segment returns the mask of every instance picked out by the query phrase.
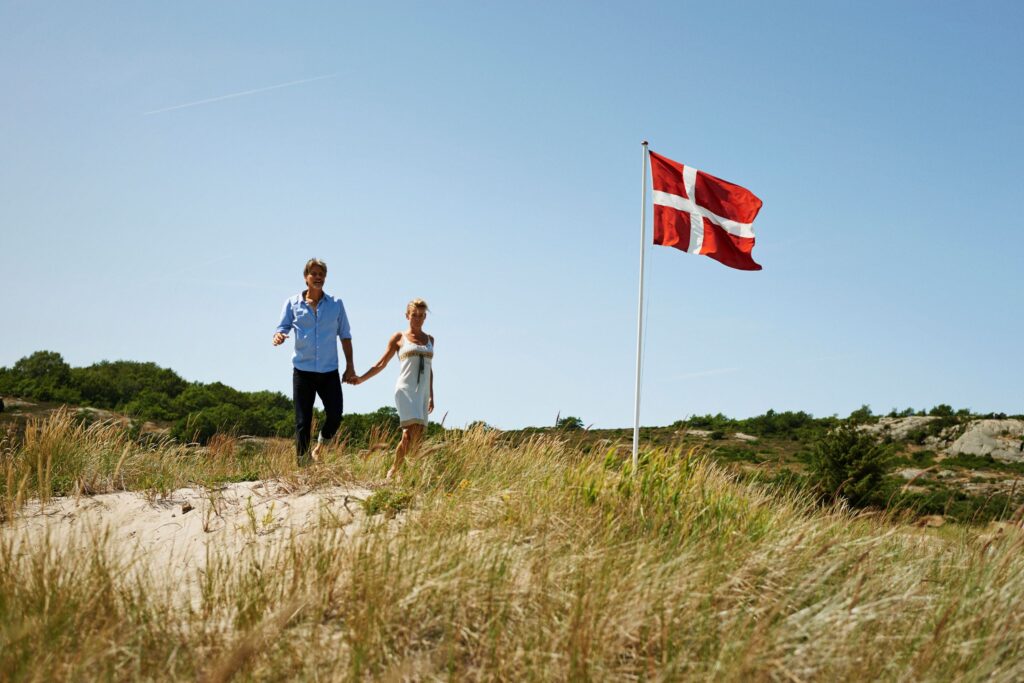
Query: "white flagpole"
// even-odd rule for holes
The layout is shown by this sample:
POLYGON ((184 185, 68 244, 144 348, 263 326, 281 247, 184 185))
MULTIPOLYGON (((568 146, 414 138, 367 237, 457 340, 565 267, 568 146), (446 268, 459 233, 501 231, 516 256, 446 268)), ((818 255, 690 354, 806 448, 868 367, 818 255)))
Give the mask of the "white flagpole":
POLYGON ((645 233, 646 221, 646 191, 648 160, 648 141, 644 140, 642 144, 642 182, 641 205, 640 258, 639 294, 638 303, 637 347, 634 422, 632 457, 632 467, 635 475, 638 465, 638 456, 640 413, 640 391, 643 307, 644 265, 644 259, 646 243, 645 233))

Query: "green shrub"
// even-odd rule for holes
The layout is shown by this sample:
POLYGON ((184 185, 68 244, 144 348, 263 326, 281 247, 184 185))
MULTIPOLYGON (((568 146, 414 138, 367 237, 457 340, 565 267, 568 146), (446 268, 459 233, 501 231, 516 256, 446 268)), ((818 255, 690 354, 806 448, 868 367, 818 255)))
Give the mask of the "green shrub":
POLYGON ((958 467, 971 470, 991 470, 1005 472, 1010 472, 1020 474, 1024 474, 1024 463, 1016 462, 1004 462, 994 459, 990 454, 982 455, 975 455, 962 453, 954 456, 948 457, 942 461, 943 466, 950 467, 958 467))
POLYGON ((848 419, 849 422, 859 424, 874 423, 878 421, 878 417, 874 415, 869 405, 863 404, 859 409, 852 411, 848 419))
POLYGON ((890 467, 900 466, 923 467, 927 467, 935 464, 935 452, 931 450, 921 450, 906 453, 900 457, 890 459, 888 463, 890 467))
POLYGON ((830 499, 843 497, 854 507, 861 507, 878 502, 878 491, 887 464, 888 454, 884 446, 880 445, 872 435, 861 432, 849 425, 844 425, 830 432, 814 444, 811 454, 810 467, 812 481, 823 495, 830 499))
POLYGON ((582 419, 574 416, 568 416, 557 418, 555 428, 569 431, 582 430, 584 426, 582 419))
POLYGON ((372 494, 362 503, 366 514, 371 516, 382 513, 387 517, 393 517, 398 513, 408 508, 412 500, 412 494, 407 491, 396 489, 379 489, 372 494))

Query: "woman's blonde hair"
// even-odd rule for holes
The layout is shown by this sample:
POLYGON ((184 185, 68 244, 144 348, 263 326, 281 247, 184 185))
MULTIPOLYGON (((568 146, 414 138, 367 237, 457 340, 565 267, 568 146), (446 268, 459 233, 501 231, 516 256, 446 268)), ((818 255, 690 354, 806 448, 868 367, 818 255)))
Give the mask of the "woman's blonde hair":
POLYGON ((303 273, 303 277, 308 276, 312 267, 317 266, 322 267, 326 276, 327 270, 327 264, 323 261, 317 258, 310 258, 305 265, 303 273))
POLYGON ((415 298, 408 302, 406 309, 406 314, 409 315, 413 312, 414 309, 424 309, 424 311, 429 312, 429 308, 426 301, 420 298, 415 298))

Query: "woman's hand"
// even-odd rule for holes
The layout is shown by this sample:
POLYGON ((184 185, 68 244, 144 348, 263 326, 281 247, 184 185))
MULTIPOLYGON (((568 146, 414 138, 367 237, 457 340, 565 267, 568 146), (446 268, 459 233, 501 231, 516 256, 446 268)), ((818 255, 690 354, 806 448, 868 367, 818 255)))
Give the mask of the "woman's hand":
POLYGON ((434 400, 432 396, 431 396, 428 403, 428 414, 433 412, 434 408, 434 400))

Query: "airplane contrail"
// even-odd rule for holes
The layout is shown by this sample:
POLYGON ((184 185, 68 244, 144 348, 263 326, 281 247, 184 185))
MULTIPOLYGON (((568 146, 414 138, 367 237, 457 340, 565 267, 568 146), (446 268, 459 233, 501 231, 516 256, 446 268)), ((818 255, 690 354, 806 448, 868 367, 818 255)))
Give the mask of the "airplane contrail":
POLYGON ((144 112, 144 115, 151 115, 184 108, 245 96, 258 93, 292 86, 335 77, 337 73, 292 81, 288 82, 254 89, 229 94, 225 95, 177 105, 156 110, 144 112))

